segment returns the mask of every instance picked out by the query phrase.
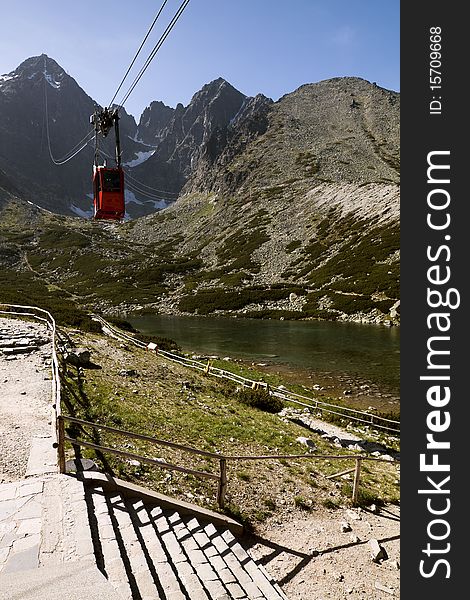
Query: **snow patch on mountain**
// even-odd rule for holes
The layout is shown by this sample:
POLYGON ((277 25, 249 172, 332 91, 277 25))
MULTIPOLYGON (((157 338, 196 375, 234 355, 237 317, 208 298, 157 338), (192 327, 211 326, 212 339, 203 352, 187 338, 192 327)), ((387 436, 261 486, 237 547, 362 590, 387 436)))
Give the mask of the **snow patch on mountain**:
POLYGON ((4 75, 0 75, 0 82, 3 82, 11 80, 19 77, 19 75, 6 74, 4 75))
POLYGON ((52 87, 56 89, 60 89, 61 85, 61 82, 56 81, 48 72, 47 74, 44 70, 44 75, 46 80, 49 84, 52 87))
POLYGON ((138 205, 143 206, 147 205, 152 206, 155 210, 159 210, 165 208, 168 204, 168 202, 162 199, 150 200, 140 200, 135 194, 135 193, 127 189, 125 191, 125 201, 127 205, 132 203, 138 205))
POLYGON ((139 151, 135 154, 137 154, 137 158, 132 160, 125 163, 124 162, 124 166, 130 167, 134 167, 141 164, 150 158, 155 152, 155 148, 154 148, 150 151, 139 151))

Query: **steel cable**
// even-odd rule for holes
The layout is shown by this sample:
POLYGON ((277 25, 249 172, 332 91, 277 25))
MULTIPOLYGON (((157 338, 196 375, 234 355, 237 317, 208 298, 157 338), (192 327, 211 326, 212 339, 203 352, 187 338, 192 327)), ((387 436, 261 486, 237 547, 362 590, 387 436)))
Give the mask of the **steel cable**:
POLYGON ((153 21, 138 50, 135 55, 126 72, 115 93, 108 106, 111 107, 123 84, 141 51, 143 47, 158 19, 168 0, 164 0, 164 1, 153 21))
POLYGON ((123 98, 119 104, 119 106, 123 107, 125 103, 145 72, 146 70, 166 39, 187 6, 190 0, 183 0, 182 3, 157 43, 148 57, 146 61, 123 98))

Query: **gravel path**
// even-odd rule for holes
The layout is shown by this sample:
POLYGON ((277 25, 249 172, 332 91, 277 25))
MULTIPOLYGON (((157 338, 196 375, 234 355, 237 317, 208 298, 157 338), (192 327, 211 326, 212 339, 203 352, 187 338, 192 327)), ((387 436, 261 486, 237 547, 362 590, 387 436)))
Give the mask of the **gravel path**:
POLYGON ((51 363, 51 336, 45 325, 13 319, 0 318, 0 483, 21 480, 25 474, 33 436, 51 435, 51 400, 52 394, 51 363), (31 346, 31 351, 18 354, 8 354, 8 348, 31 346))

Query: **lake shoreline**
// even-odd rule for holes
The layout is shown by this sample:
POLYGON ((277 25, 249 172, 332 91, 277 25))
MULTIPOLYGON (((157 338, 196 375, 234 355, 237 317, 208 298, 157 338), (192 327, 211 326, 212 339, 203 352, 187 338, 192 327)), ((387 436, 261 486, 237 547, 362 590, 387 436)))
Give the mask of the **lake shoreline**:
POLYGON ((220 360, 226 362, 223 369, 230 371, 230 364, 240 365, 253 373, 247 377, 255 381, 264 379, 263 374, 279 378, 283 384, 303 387, 306 395, 324 402, 331 400, 339 400, 349 407, 359 410, 375 410, 382 413, 394 413, 398 416, 400 412, 400 396, 387 386, 383 386, 359 376, 355 376, 347 373, 329 372, 323 372, 300 368, 293 365, 266 361, 259 362, 227 356, 222 356, 184 352, 187 356, 202 362, 220 360))
POLYGON ((346 373, 324 372, 317 372, 313 370, 296 368, 291 365, 275 364, 268 364, 260 366, 255 364, 257 369, 270 374, 275 374, 279 376, 287 383, 301 385, 314 394, 315 398, 325 401, 329 398, 333 398, 347 402, 347 406, 360 410, 366 410, 372 407, 380 412, 400 412, 400 397, 389 388, 379 385, 372 381, 346 373))
POLYGON ((248 319, 220 317, 178 317, 163 315, 144 317, 135 315, 127 318, 133 327, 145 334, 171 338, 182 348, 183 352, 207 358, 212 356, 227 357, 257 371, 278 375, 284 382, 304 386, 320 400, 331 398, 346 401, 349 406, 365 411, 371 406, 384 413, 399 411, 400 401, 399 370, 399 334, 397 328, 385 328, 380 326, 311 321, 275 321, 271 322, 248 319))

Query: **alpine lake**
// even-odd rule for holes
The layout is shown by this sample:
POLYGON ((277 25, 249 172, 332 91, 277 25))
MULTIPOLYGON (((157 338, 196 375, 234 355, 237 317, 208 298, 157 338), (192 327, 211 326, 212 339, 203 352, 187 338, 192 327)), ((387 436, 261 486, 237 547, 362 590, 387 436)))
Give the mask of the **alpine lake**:
POLYGON ((349 404, 359 409, 374 408, 383 412, 399 412, 400 402, 400 327, 324 321, 285 321, 223 317, 147 315, 128 315, 125 319, 143 334, 172 338, 184 352, 194 354, 203 360, 210 357, 229 358, 253 367, 258 371, 278 374, 285 383, 297 383, 314 392, 318 398, 327 397, 347 399, 349 404))

